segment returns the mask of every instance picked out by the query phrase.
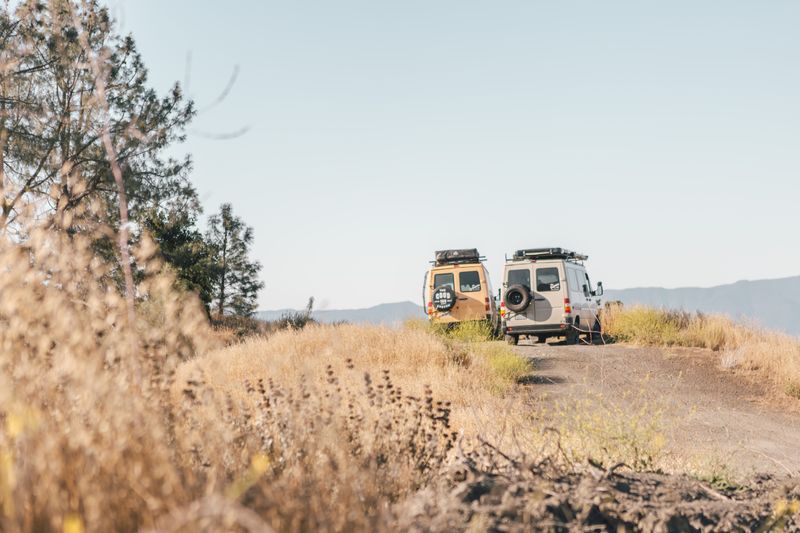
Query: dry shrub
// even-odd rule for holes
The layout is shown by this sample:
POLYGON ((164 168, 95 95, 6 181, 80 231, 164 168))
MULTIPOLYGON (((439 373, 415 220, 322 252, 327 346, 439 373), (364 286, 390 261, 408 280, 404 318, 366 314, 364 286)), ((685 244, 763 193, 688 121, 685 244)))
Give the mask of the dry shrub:
POLYGON ((740 368, 756 372, 773 381, 789 395, 800 398, 800 340, 778 332, 768 331, 752 325, 743 325, 721 315, 694 314, 643 307, 610 306, 602 315, 604 332, 617 341, 654 346, 678 346, 704 348, 721 352, 721 363, 726 368, 740 368))
POLYGON ((617 341, 628 342, 645 345, 672 345, 677 342, 680 327, 678 322, 682 317, 678 315, 671 315, 666 312, 657 309, 642 307, 623 308, 622 306, 610 306, 601 315, 603 331, 617 341))
POLYGON ((483 411, 498 407, 505 400, 497 394, 510 389, 523 375, 531 372, 528 362, 500 343, 468 344, 433 335, 425 329, 417 328, 394 329, 376 326, 343 324, 338 326, 318 325, 299 330, 279 331, 268 337, 250 338, 241 343, 209 354, 180 368, 178 381, 182 383, 201 372, 211 389, 232 395, 238 401, 243 400, 242 383, 254 376, 270 377, 280 383, 295 386, 308 383, 323 384, 328 366, 350 387, 360 387, 361 374, 346 372, 348 363, 361 372, 390 371, 394 383, 408 393, 419 397, 428 386, 453 403, 453 420, 456 427, 470 433, 479 432, 484 425, 483 411))
MULTIPOLYGON (((165 406, 172 377, 180 361, 205 348, 205 325, 199 301, 173 292, 173 279, 149 274, 139 288, 140 299, 149 307, 138 324, 127 324, 127 305, 114 283, 116 271, 95 257, 93 246, 100 235, 69 235, 64 231, 37 229, 30 232, 24 246, 4 239, 0 244, 0 262, 4 269, 0 281, 0 397, 0 455, 4 458, 0 467, 0 530, 63 530, 65 521, 77 516, 90 530, 131 530, 150 523, 154 516, 191 499, 191 482, 181 470, 170 445, 171 426, 165 406)), ((158 262, 152 259, 153 248, 147 245, 139 252, 139 264, 150 272, 158 271, 158 262)))
POLYGON ((337 531, 386 527, 390 520, 389 504, 428 484, 445 463, 456 436, 449 428, 449 403, 434 400, 430 387, 419 396, 406 394, 394 384, 388 372, 375 379, 349 365, 340 377, 331 367, 324 368, 324 382, 284 386, 276 379, 261 378, 243 383, 244 394, 238 402, 229 394, 212 391, 204 383, 192 380, 181 393, 184 399, 181 417, 185 422, 185 434, 178 435, 181 449, 191 452, 195 468, 205 469, 229 498, 238 499, 276 529, 296 531, 319 530, 337 531), (225 435, 224 439, 206 439, 210 431, 225 435))

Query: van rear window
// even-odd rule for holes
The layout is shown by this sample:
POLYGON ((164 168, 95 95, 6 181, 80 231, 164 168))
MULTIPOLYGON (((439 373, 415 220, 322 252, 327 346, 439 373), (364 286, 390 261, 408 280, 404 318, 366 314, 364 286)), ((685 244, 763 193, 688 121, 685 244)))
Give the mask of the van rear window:
POLYGON ((507 282, 508 286, 513 285, 522 285, 530 289, 531 284, 530 279, 530 269, 523 269, 509 270, 508 275, 507 282))
POLYGON ((444 273, 442 274, 435 274, 434 279, 434 290, 442 286, 450 286, 455 291, 454 277, 453 273, 444 273))
POLYGON ((478 271, 465 271, 459 273, 460 292, 477 292, 481 290, 480 277, 478 271))
POLYGON ((560 278, 558 268, 541 268, 536 271, 537 292, 541 292, 560 291, 560 278))

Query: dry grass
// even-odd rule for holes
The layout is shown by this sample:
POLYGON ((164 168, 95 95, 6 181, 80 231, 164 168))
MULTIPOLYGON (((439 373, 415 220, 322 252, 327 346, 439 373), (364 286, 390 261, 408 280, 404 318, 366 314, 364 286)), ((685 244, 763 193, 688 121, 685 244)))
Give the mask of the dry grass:
POLYGON ((788 395, 800 398, 800 340, 781 333, 740 324, 724 316, 696 314, 643 307, 630 307, 612 306, 602 314, 604 332, 617 341, 653 346, 679 346, 704 348, 721 353, 721 364, 727 368, 737 368, 754 372, 772 381, 788 395))
POLYGON ((646 423, 652 413, 636 411, 634 420, 591 418, 580 409, 565 412, 559 449, 541 449, 542 439, 525 437, 542 431, 529 397, 517 384, 532 369, 504 343, 480 341, 480 334, 439 335, 422 328, 393 329, 354 325, 319 326, 283 331, 223 348, 211 332, 198 299, 177 293, 147 244, 136 253, 145 280, 137 287, 137 321, 128 324, 127 304, 117 285, 118 271, 95 258, 91 236, 36 229, 24 245, 0 241, 0 293, 0 531, 155 531, 388 530, 409 522, 404 504, 422 499, 430 506, 444 505, 452 487, 443 482, 455 467, 487 472, 503 461, 520 468, 510 457, 523 450, 554 477, 585 458, 603 464, 622 458, 634 468, 648 468, 656 455, 657 427, 646 423))
POLYGON ((315 326, 302 331, 285 331, 224 348, 210 329, 198 299, 177 293, 147 244, 137 253, 144 280, 139 286, 136 323, 128 323, 127 303, 117 287, 118 270, 96 259, 92 246, 93 235, 71 235, 55 230, 34 229, 25 245, 0 241, 0 293, 0 531, 106 531, 325 530, 330 531, 388 529, 395 523, 393 504, 430 484, 452 461, 457 431, 491 436, 503 403, 519 374, 506 353, 491 345, 471 344, 419 330, 348 326, 315 326))
POLYGON ((364 372, 374 373, 389 372, 394 384, 405 393, 419 395, 429 386, 453 405, 453 420, 457 428, 475 432, 484 424, 474 419, 475 413, 502 401, 502 393, 508 391, 532 370, 529 363, 500 342, 484 343, 469 343, 434 334, 422 327, 407 327, 396 329, 374 326, 341 324, 334 326, 320 325, 298 330, 284 330, 266 337, 252 337, 243 342, 209 354, 182 367, 177 375, 179 384, 201 373, 211 389, 241 397, 243 382, 255 376, 267 376, 282 383, 294 385, 324 382, 329 368, 336 372, 347 386, 358 386, 364 372))

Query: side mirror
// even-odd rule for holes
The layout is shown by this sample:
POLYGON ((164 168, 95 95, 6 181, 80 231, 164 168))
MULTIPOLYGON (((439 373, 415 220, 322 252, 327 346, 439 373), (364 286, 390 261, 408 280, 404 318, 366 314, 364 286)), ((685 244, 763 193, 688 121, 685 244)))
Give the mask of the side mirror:
POLYGON ((604 292, 603 285, 603 283, 602 282, 598 282, 597 285, 596 291, 595 291, 597 296, 602 296, 604 292))

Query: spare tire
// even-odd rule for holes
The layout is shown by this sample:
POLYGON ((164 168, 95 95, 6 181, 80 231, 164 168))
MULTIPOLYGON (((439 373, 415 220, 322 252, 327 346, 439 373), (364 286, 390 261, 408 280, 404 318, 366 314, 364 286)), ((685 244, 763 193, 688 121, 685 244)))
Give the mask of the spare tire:
POLYGON ((529 290, 523 285, 516 284, 508 287, 505 294, 505 303, 508 310, 519 314, 528 308, 532 300, 529 290))
POLYGON ((432 297, 433 308, 438 311, 445 312, 450 310, 454 307, 456 300, 456 295, 454 289, 448 285, 441 286, 434 290, 432 297))

